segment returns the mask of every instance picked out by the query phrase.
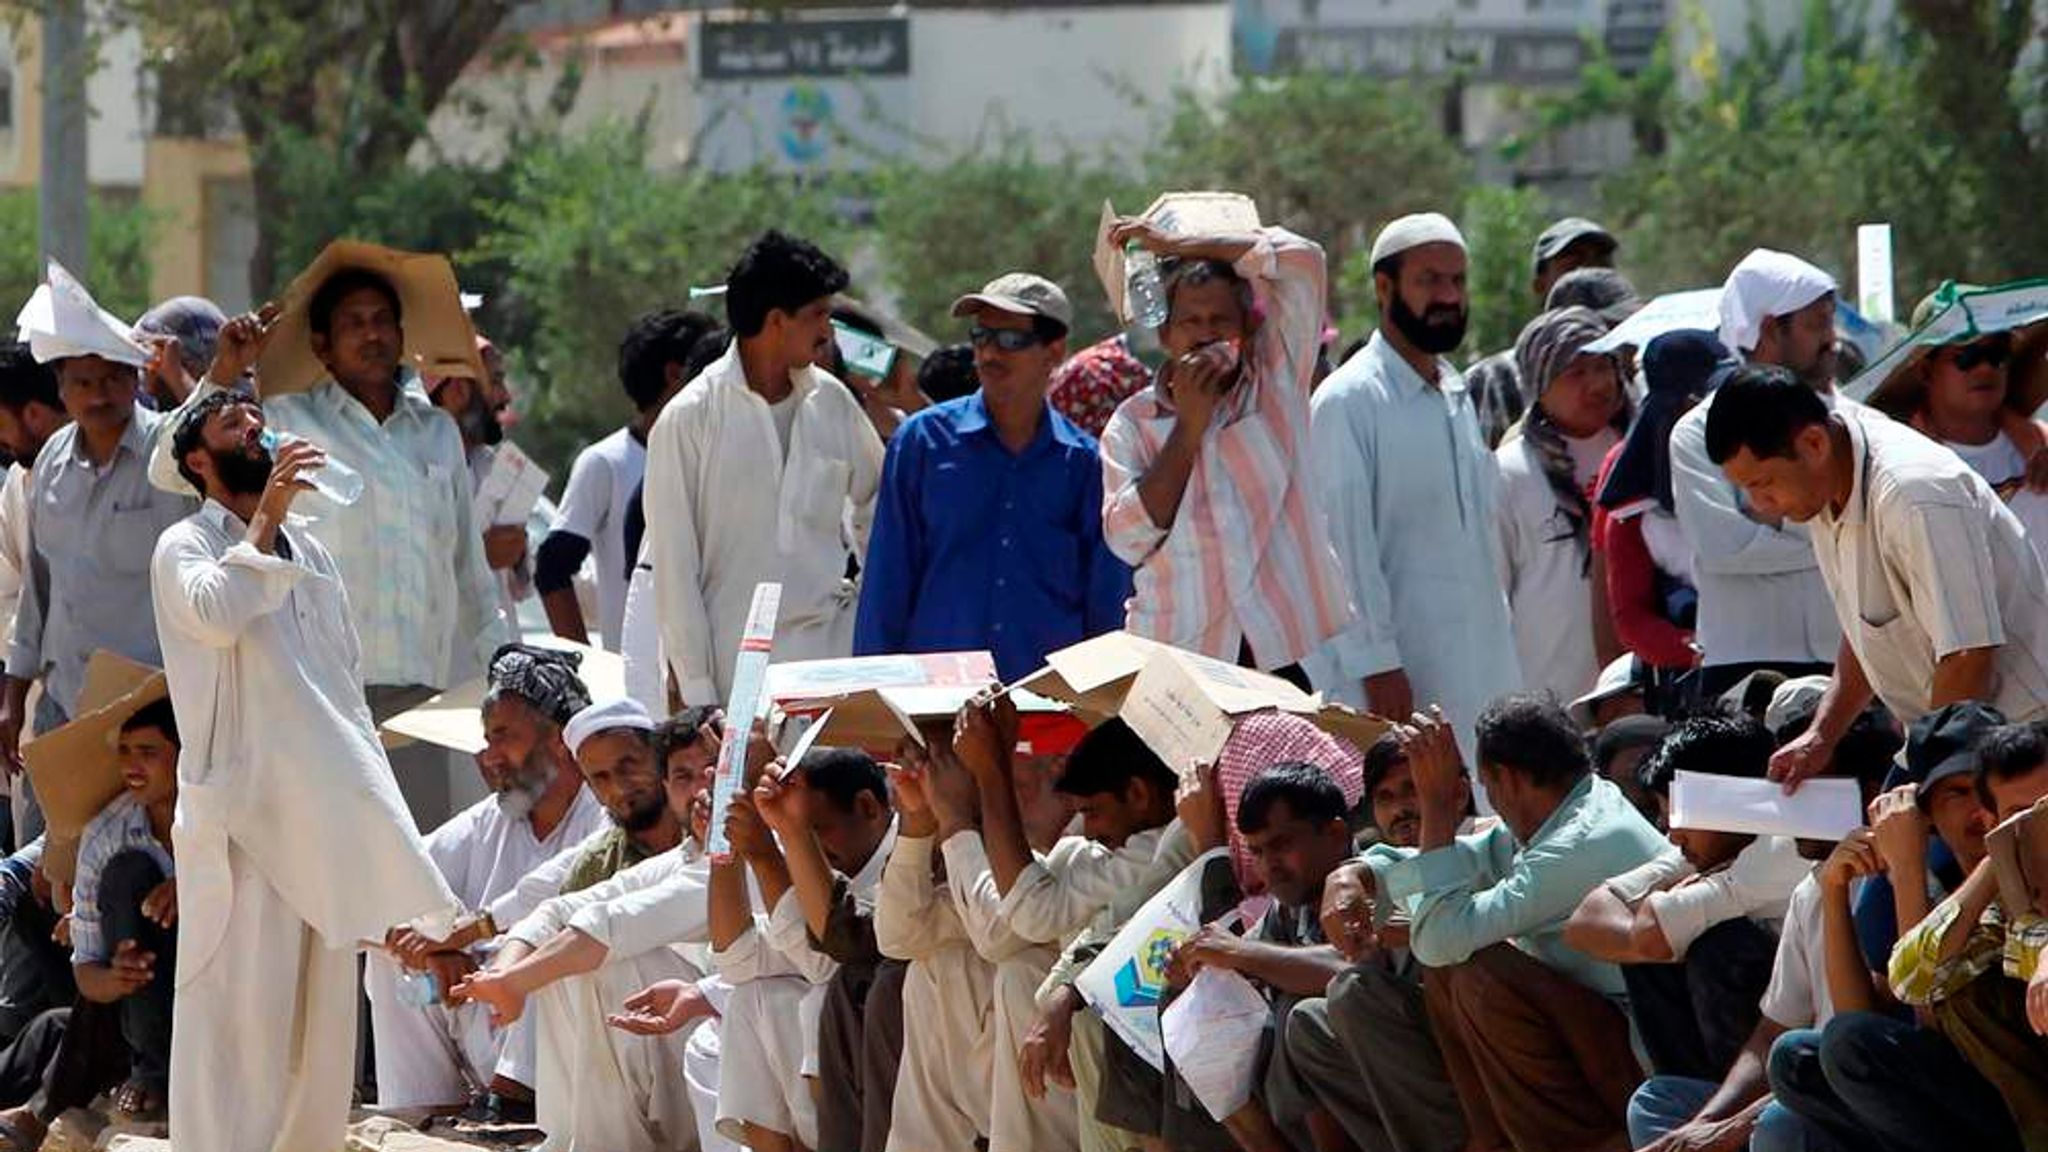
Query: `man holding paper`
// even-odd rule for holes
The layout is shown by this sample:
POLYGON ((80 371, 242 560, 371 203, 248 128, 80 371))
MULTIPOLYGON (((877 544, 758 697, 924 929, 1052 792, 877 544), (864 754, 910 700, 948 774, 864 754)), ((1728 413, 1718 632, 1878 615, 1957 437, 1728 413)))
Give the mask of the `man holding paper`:
POLYGON ((1840 737, 1874 694, 1904 723, 1963 699, 1989 702, 2017 722, 2048 715, 2048 578, 2018 519, 1985 481, 1962 460, 1916 432, 1866 410, 1831 410, 1818 394, 1783 370, 1744 368, 1718 390, 1707 424, 1707 451, 1760 515, 1811 524, 1812 547, 1844 632, 1832 683, 1809 729, 1774 756, 1771 774, 1791 787, 1821 771, 1840 737))

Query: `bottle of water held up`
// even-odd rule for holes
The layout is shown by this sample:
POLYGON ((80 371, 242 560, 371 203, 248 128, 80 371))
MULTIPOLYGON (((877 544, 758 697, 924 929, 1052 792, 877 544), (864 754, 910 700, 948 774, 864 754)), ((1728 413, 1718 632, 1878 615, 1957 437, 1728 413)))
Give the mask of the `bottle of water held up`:
POLYGON ((400 968, 398 991, 400 999, 405 1003, 418 1008, 430 1007, 441 1000, 440 982, 434 972, 400 968))
MULTIPOLYGON (((365 482, 361 474, 329 455, 321 466, 304 477, 316 491, 339 505, 351 505, 361 498, 365 488, 365 482)), ((261 432, 261 444, 273 455, 286 444, 297 438, 266 428, 261 432)))
POLYGON ((1133 242, 1125 246, 1126 301, 1133 321, 1142 327, 1156 329, 1167 323, 1169 310, 1156 255, 1133 242))

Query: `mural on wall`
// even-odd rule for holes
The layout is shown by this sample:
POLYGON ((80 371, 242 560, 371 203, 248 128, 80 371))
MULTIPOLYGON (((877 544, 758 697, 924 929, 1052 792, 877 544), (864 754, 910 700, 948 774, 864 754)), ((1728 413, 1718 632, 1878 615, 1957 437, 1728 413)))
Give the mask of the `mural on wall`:
POLYGON ((901 149, 911 112, 909 21, 904 17, 704 22, 693 41, 698 92, 697 158, 716 171, 764 166, 799 172, 860 169, 901 149))

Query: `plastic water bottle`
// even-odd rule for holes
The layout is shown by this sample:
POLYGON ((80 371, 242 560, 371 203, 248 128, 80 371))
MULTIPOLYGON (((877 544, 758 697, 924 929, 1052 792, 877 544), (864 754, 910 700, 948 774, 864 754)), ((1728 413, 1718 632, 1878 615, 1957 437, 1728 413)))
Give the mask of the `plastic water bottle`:
POLYGON ((414 1007, 425 1008, 441 1002, 441 990, 437 976, 432 971, 420 971, 401 967, 398 989, 401 1000, 414 1007))
MULTIPOLYGON (((363 496, 365 482, 361 474, 330 455, 321 466, 305 476, 316 491, 339 505, 352 505, 363 496)), ((266 449, 274 454, 285 444, 300 438, 288 436, 266 427, 261 434, 261 442, 266 449)))
POLYGON ((1156 329, 1165 325, 1169 315, 1169 306, 1160 274, 1156 255, 1133 242, 1127 245, 1125 254, 1126 300, 1134 322, 1146 328, 1156 329))

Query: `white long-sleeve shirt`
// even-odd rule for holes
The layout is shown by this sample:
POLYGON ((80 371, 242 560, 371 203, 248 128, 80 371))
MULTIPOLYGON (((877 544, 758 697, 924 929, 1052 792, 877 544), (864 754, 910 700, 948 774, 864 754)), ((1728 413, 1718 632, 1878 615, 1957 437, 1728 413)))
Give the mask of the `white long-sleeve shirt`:
POLYGON ((817 367, 791 372, 796 410, 786 449, 769 404, 748 386, 737 343, 669 403, 649 434, 645 487, 646 556, 653 568, 663 652, 685 701, 699 705, 725 701, 751 597, 758 583, 781 582, 782 591, 773 647, 777 661, 842 657, 850 655, 858 586, 846 576, 849 556, 863 553, 884 457, 883 445, 859 404, 842 384, 817 367))
MULTIPOLYGON (((426 836, 426 850, 466 908, 488 911, 498 925, 508 926, 523 918, 538 902, 519 899, 524 879, 610 825, 604 809, 587 787, 579 786, 567 812, 545 839, 537 838, 530 819, 507 817, 495 797, 486 797, 454 816, 426 836)), ((558 878, 546 896, 557 894, 561 884, 558 878)))
POLYGON ((1168 825, 1135 833, 1115 850, 1083 836, 1063 836, 1044 857, 1028 863, 1002 901, 1001 915, 1011 930, 1026 941, 1063 944, 1122 898, 1151 884, 1154 889, 1195 858, 1191 841, 1177 818, 1168 825))
MULTIPOLYGON (((1707 455, 1705 430, 1712 397, 1682 416, 1671 433, 1670 458, 1675 510, 1680 527, 1693 550, 1695 583, 1699 596, 1695 638, 1706 666, 1755 663, 1834 663, 1842 636, 1805 526, 1790 522, 1774 527, 1749 517, 1735 487, 1707 455)), ((1854 406, 1829 394, 1831 406, 1854 406)))
MULTIPOLYGON (((1560 701, 1572 701, 1592 689, 1600 669, 1595 643, 1590 554, 1581 544, 1533 446, 1523 437, 1496 450, 1500 481, 1497 516, 1500 539, 1502 581, 1507 597, 1523 686, 1530 691, 1548 692, 1560 701)), ((1620 437, 1610 428, 1590 438, 1564 440, 1575 464, 1575 481, 1582 491, 1592 483, 1607 451, 1620 437)))
POLYGON ((1322 508, 1359 612, 1355 622, 1304 665, 1317 687, 1341 702, 1362 706, 1364 677, 1404 669, 1418 706, 1440 704, 1468 749, 1479 711, 1494 698, 1520 687, 1521 677, 1499 572, 1496 462, 1484 445, 1462 377, 1443 360, 1433 387, 1376 331, 1365 347, 1328 378, 1312 400, 1313 460, 1322 508))
POLYGON ((708 862, 688 843, 622 871, 592 887, 550 898, 512 928, 507 936, 537 948, 562 931, 577 930, 607 947, 607 962, 620 961, 663 947, 709 942, 708 862))
POLYGON ((160 535, 152 560, 152 593, 170 693, 183 741, 178 765, 180 793, 174 836, 179 867, 181 964, 198 972, 224 937, 234 896, 227 860, 230 841, 291 909, 335 949, 381 938, 391 926, 418 919, 427 935, 445 935, 460 904, 429 856, 395 781, 364 700, 356 634, 339 568, 321 545, 297 522, 280 528, 278 554, 263 553, 242 540, 247 527, 222 505, 210 502, 160 535))

